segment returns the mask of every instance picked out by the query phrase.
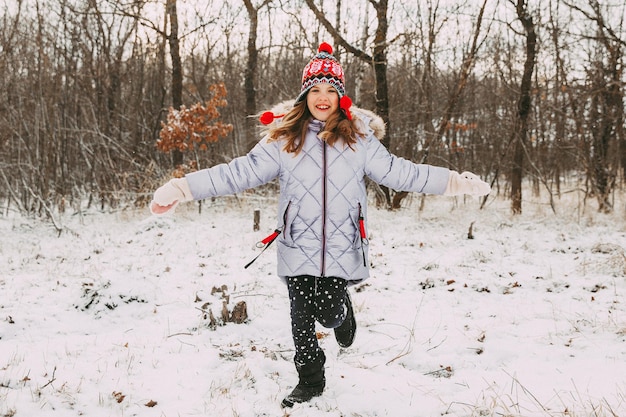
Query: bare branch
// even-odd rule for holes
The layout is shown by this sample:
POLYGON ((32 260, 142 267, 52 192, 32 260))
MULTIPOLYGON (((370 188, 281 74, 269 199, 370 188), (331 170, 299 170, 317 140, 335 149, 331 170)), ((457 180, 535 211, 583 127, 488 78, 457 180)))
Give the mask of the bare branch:
POLYGON ((351 45, 336 29, 331 22, 327 19, 323 12, 318 9, 313 0, 306 0, 306 2, 309 7, 313 12, 318 20, 331 35, 335 39, 339 41, 340 45, 355 56, 368 63, 373 65, 373 57, 368 54, 362 50, 351 45))

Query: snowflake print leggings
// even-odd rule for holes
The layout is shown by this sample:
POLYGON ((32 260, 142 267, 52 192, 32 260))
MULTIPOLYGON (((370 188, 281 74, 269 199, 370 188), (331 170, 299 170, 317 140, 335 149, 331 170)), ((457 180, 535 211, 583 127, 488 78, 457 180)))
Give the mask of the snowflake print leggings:
POLYGON ((334 328, 339 326, 345 318, 346 314, 344 303, 347 287, 347 281, 341 278, 304 276, 287 277, 291 314, 292 332, 296 353, 294 360, 300 363, 311 363, 316 359, 320 350, 316 336, 315 325, 316 320, 326 328, 334 328))

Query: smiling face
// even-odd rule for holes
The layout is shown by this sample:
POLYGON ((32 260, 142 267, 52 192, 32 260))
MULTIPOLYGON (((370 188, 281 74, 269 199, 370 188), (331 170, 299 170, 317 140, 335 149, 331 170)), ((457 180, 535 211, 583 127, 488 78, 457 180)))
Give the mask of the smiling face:
POLYGON ((315 119, 322 121, 326 121, 330 115, 336 112, 339 106, 339 95, 335 87, 327 83, 321 83, 312 87, 307 94, 306 102, 309 110, 315 119))

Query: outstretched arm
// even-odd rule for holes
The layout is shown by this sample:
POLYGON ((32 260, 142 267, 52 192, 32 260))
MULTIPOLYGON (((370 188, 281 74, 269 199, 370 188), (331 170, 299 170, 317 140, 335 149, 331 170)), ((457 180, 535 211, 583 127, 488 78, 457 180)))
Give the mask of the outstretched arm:
POLYGON ((153 214, 163 214, 173 209, 180 202, 204 199, 210 197, 234 194, 266 183, 278 176, 280 169, 280 155, 281 149, 278 141, 268 142, 265 138, 255 146, 247 155, 236 158, 230 162, 218 165, 188 174, 183 178, 171 180, 156 190, 150 209, 153 214))
POLYGON ((469 172, 459 173, 446 168, 425 164, 418 164, 391 154, 376 138, 368 138, 366 143, 367 149, 366 174, 373 180, 394 190, 453 196, 467 194, 479 196, 488 194, 491 190, 489 185, 474 174, 469 172))

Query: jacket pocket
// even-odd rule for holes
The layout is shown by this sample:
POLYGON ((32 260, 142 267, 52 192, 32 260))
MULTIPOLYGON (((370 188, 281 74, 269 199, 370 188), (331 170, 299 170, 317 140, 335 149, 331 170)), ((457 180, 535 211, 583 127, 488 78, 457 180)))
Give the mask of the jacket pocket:
POLYGON ((351 208, 350 211, 350 217, 355 228, 355 232, 353 237, 353 241, 352 245, 354 249, 359 249, 368 244, 368 242, 365 227, 365 221, 361 204, 357 202, 357 207, 351 208))
POLYGON ((279 236, 278 240, 283 244, 290 247, 295 247, 292 231, 293 222, 296 217, 299 210, 299 206, 291 201, 286 201, 278 212, 281 213, 281 224, 279 228, 282 231, 279 236))

